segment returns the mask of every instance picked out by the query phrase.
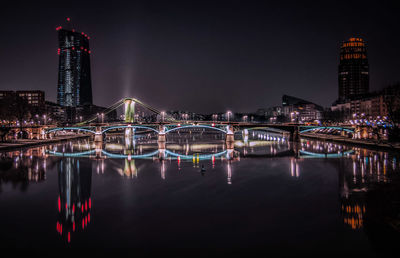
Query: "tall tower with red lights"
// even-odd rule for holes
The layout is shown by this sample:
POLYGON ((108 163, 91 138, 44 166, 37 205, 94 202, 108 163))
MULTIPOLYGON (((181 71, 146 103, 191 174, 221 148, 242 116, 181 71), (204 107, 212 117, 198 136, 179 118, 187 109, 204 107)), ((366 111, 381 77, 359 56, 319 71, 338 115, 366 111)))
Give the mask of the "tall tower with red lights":
POLYGON ((89 46, 89 36, 83 32, 74 31, 70 23, 70 18, 67 18, 67 23, 65 27, 59 26, 56 29, 58 33, 59 49, 58 47, 59 63, 57 97, 57 103, 62 106, 67 107, 75 107, 93 103, 92 98, 91 72, 90 67, 90 56, 91 52, 89 46))

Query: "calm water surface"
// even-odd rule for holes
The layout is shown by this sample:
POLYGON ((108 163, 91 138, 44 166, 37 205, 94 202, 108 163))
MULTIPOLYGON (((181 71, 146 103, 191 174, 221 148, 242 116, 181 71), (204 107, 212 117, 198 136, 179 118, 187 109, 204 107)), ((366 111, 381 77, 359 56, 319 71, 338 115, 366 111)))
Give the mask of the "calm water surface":
POLYGON ((20 150, 1 154, 0 173, 0 247, 68 247, 199 248, 260 248, 285 254, 297 254, 319 252, 372 255, 396 251, 399 235, 399 202, 398 185, 399 163, 396 154, 369 150, 303 139, 298 144, 288 143, 278 135, 262 132, 255 132, 244 138, 238 135, 234 150, 226 150, 222 135, 207 133, 183 133, 169 136, 166 149, 159 149, 156 138, 150 135, 136 135, 134 139, 111 136, 102 144, 95 144, 87 139, 20 150))

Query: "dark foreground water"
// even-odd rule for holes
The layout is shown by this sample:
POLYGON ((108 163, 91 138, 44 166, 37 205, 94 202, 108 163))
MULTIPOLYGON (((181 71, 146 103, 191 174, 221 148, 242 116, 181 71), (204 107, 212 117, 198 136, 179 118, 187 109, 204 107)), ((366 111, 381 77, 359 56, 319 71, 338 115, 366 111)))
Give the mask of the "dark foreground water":
POLYGON ((375 151, 303 139, 299 144, 288 143, 277 135, 256 132, 249 135, 248 139, 236 141, 235 150, 226 150, 220 134, 183 134, 170 136, 165 150, 159 149, 155 137, 137 136, 134 140, 111 136, 103 145, 96 145, 88 140, 84 140, 27 149, 2 154, 0 166, 0 247, 36 247, 40 248, 57 247, 123 247, 152 249, 173 248, 217 248, 227 250, 238 248, 262 249, 269 252, 298 255, 311 253, 374 255, 398 252, 399 234, 399 215, 400 205, 398 177, 400 173, 398 159, 395 154, 375 151))

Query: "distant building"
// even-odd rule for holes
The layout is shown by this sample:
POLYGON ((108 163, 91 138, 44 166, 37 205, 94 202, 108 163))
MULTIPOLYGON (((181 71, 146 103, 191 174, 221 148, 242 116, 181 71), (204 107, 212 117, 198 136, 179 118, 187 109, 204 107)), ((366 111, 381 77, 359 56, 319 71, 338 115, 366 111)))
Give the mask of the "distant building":
POLYGON ((54 121, 60 122, 65 120, 65 108, 56 103, 48 101, 45 102, 45 107, 46 113, 50 119, 51 118, 54 121))
POLYGON ((336 112, 340 112, 340 118, 344 120, 362 116, 375 118, 388 116, 391 112, 395 112, 400 110, 400 84, 394 84, 396 85, 389 86, 378 92, 372 93, 356 98, 349 99, 340 103, 338 102, 331 106, 331 111, 336 112))
POLYGON ((17 96, 18 96, 26 100, 27 100, 28 104, 34 107, 38 107, 39 109, 44 110, 45 106, 45 91, 35 90, 29 91, 31 90, 26 90, 24 91, 16 91, 17 96))
POLYGON ((44 91, 36 90, 25 90, 21 91, 0 91, 0 100, 9 97, 17 96, 21 98, 26 100, 27 103, 31 106, 37 110, 34 111, 44 111, 45 109, 45 93, 44 91))
POLYGON ((282 113, 289 121, 294 122, 304 122, 318 120, 322 118, 323 111, 323 107, 309 101, 286 95, 282 95, 282 113))
POLYGON ((12 96, 16 93, 13 91, 0 91, 0 100, 1 100, 8 97, 12 96))
POLYGON ((62 106, 67 107, 75 107, 87 104, 92 104, 92 89, 91 80, 90 59, 89 36, 83 32, 78 32, 73 29, 65 29, 60 26, 58 28, 57 26, 59 46, 58 50, 59 60, 58 82, 57 95, 57 103, 62 106))
POLYGON ((356 96, 366 95, 369 91, 369 67, 367 55, 367 47, 366 43, 363 39, 359 38, 351 38, 347 41, 342 42, 340 50, 340 62, 338 70, 338 85, 339 83, 338 93, 339 97, 338 102, 344 102, 356 96))

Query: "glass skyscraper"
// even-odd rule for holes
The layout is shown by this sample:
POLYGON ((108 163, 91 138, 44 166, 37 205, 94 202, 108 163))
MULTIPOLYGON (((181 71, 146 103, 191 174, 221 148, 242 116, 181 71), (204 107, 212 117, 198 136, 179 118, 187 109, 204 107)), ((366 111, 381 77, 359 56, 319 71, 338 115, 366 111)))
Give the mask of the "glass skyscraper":
POLYGON ((354 97, 361 96, 369 92, 369 67, 367 55, 367 48, 366 43, 363 39, 359 38, 350 38, 348 41, 342 42, 340 52, 340 62, 338 71, 339 89, 339 103, 350 99, 354 97))
POLYGON ((57 97, 57 103, 62 106, 69 107, 75 107, 88 104, 92 105, 92 90, 91 83, 90 60, 89 36, 82 32, 78 32, 73 29, 65 29, 60 26, 58 28, 57 26, 59 46, 58 50, 59 60, 58 86, 57 97))

